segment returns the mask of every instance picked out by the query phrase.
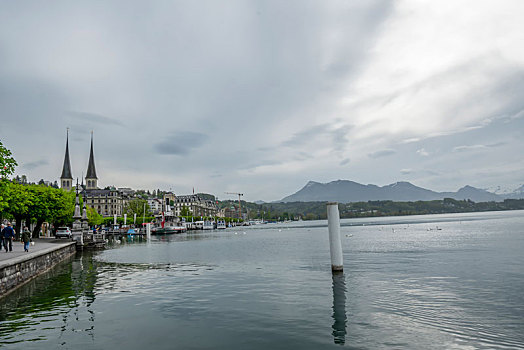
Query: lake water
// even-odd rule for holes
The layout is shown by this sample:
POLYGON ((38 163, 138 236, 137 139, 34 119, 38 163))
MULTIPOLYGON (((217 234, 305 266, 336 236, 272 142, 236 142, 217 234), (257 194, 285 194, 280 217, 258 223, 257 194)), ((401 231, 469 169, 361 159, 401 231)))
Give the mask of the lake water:
POLYGON ((263 225, 219 231, 192 233, 155 238, 149 243, 127 243, 93 254, 80 254, 0 300, 0 347, 7 349, 321 349, 338 348, 367 349, 524 349, 524 211, 459 214, 342 220, 341 232, 344 255, 344 275, 331 275, 327 222, 323 221, 263 225))

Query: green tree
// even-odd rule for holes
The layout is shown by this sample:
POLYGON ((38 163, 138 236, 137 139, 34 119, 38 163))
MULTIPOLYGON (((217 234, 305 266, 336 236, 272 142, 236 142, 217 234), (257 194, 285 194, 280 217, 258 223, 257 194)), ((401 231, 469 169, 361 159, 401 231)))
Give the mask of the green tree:
POLYGON ((19 231, 21 227, 21 221, 25 219, 29 223, 36 219, 36 224, 33 231, 33 237, 38 237, 39 231, 42 223, 46 221, 54 224, 71 223, 74 207, 74 192, 68 192, 43 185, 28 185, 12 184, 12 196, 9 210, 11 214, 16 220, 16 225, 19 231))
POLYGON ((0 219, 4 218, 5 215, 9 208, 9 202, 11 186, 11 182, 3 179, 0 179, 0 219))
POLYGON ((139 198, 134 198, 126 204, 126 205, 123 212, 127 214, 127 216, 133 218, 134 213, 135 214, 139 217, 146 216, 152 216, 152 214, 149 207, 147 203, 147 200, 139 198), (144 213, 144 209, 145 207, 145 211, 144 213))
MULTIPOLYGON (((91 207, 87 207, 87 211, 88 223, 90 226, 99 225, 103 223, 104 221, 104 217, 98 213, 95 209, 91 207)), ((114 218, 110 218, 108 219, 112 219, 114 218)))
POLYGON ((62 226, 71 224, 73 221, 72 217, 74 213, 75 201, 76 197, 74 191, 65 191, 62 189, 55 189, 55 193, 56 193, 59 199, 57 206, 54 210, 51 221, 55 226, 62 226))
POLYGON ((186 205, 183 205, 180 212, 180 216, 189 216, 191 215, 191 211, 189 209, 186 205))
POLYGON ((12 154, 10 150, 3 146, 2 142, 0 140, 0 179, 3 179, 13 174, 14 172, 15 167, 18 165, 16 161, 12 156, 12 154))
POLYGON ((32 218, 36 219, 36 225, 33 232, 33 237, 38 237, 39 229, 44 221, 51 221, 53 209, 56 205, 56 201, 55 194, 48 188, 44 186, 40 185, 31 185, 29 186, 25 186, 25 188, 30 197, 30 201, 28 203, 28 215, 27 219, 29 222, 32 218))
POLYGON ((27 190, 27 186, 19 185, 21 184, 11 183, 9 187, 10 187, 8 199, 8 213, 11 217, 15 219, 15 229, 17 233, 17 239, 21 229, 22 221, 30 217, 30 209, 33 201, 32 198, 32 194, 27 190))
POLYGON ((17 163, 13 157, 11 151, 4 147, 0 140, 0 218, 2 218, 5 210, 8 208, 9 189, 10 183, 7 179, 7 177, 13 174, 17 163))

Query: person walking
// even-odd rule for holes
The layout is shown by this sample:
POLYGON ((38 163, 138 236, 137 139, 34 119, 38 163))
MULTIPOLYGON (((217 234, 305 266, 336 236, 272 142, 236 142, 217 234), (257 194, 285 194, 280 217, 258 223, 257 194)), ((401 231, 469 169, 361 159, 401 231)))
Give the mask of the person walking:
POLYGON ((6 252, 11 251, 12 251, 12 243, 14 236, 15 238, 15 233, 12 227, 10 221, 9 223, 8 221, 6 229, 5 227, 3 231, 4 241, 4 247, 6 252))
POLYGON ((22 234, 22 240, 24 244, 24 251, 27 252, 29 251, 29 247, 31 240, 31 234, 27 227, 24 227, 24 230, 22 234))
POLYGON ((0 248, 1 250, 4 246, 4 235, 3 231, 5 227, 5 225, 4 224, 0 224, 0 248))

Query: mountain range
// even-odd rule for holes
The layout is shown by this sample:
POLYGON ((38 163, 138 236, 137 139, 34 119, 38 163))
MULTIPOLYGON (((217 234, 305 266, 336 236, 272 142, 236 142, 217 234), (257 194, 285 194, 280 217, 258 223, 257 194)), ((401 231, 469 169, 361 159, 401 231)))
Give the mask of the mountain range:
POLYGON ((373 184, 364 185, 353 181, 345 180, 339 180, 326 183, 322 183, 310 181, 301 189, 295 193, 284 198, 278 202, 302 202, 325 201, 334 201, 342 203, 376 200, 409 201, 416 201, 420 200, 424 201, 451 198, 458 200, 468 199, 477 202, 500 201, 509 198, 515 199, 520 198, 524 198, 524 185, 523 185, 511 193, 499 194, 494 193, 467 185, 454 192, 436 192, 431 190, 416 186, 408 182, 398 182, 381 187, 373 184))

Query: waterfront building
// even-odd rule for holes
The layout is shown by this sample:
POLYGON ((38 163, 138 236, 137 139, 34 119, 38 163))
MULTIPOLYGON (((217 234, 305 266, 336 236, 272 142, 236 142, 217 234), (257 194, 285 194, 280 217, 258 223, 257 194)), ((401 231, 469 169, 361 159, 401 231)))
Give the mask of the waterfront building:
POLYGON ((176 216, 181 216, 182 209, 186 207, 193 216, 216 216, 218 210, 216 205, 214 201, 201 198, 199 195, 193 195, 189 195, 175 196, 173 202, 173 211, 176 216))
POLYGON ((170 192, 166 192, 163 196, 164 201, 164 205, 162 209, 163 210, 166 212, 167 212, 171 211, 172 207, 172 203, 174 203, 176 196, 174 193, 170 192))
POLYGON ((119 186, 118 191, 125 195, 129 197, 134 197, 136 192, 136 191, 130 188, 126 187, 120 187, 119 186))
POLYGON ((234 218, 238 219, 239 217, 238 208, 231 206, 232 207, 227 207, 223 209, 224 213, 224 216, 227 217, 234 218))
POLYGON ((127 204, 133 197, 113 187, 109 187, 104 189, 87 189, 87 186, 81 193, 83 196, 84 200, 88 206, 95 209, 98 214, 105 216, 114 216, 112 215, 122 216, 125 208, 127 204))
POLYGON ((151 198, 147 200, 149 208, 154 215, 161 214, 162 210, 162 200, 157 198, 151 198))

